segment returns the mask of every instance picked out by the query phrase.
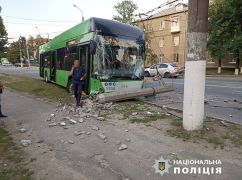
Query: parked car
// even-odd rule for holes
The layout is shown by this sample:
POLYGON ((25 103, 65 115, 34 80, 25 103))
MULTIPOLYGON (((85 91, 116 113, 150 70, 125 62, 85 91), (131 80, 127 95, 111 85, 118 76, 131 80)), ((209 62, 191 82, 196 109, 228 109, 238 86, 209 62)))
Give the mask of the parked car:
POLYGON ((164 63, 160 64, 155 64, 150 67, 145 69, 145 76, 154 76, 158 75, 158 72, 162 77, 167 78, 174 77, 174 78, 178 77, 178 76, 183 74, 184 70, 185 69, 177 66, 177 65, 170 63, 164 63))
MULTIPOLYGON (((17 67, 21 67, 21 63, 15 63, 14 66, 17 67)), ((23 67, 28 67, 28 64, 26 63, 22 63, 23 67)))
POLYGON ((2 66, 7 67, 13 66, 12 63, 8 62, 4 62, 3 61, 2 66))

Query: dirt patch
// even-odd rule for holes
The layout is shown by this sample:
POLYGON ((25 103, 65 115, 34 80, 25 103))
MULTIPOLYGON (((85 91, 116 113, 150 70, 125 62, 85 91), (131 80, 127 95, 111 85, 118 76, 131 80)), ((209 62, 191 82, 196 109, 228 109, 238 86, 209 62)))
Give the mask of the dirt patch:
POLYGON ((203 129, 196 131, 187 131, 183 129, 182 123, 182 119, 175 115, 173 113, 179 114, 183 111, 164 108, 143 103, 138 101, 133 100, 131 101, 126 101, 115 103, 111 108, 107 109, 102 109, 99 113, 104 116, 106 120, 110 120, 114 118, 118 120, 126 120, 132 123, 143 123, 147 126, 151 126, 155 128, 160 130, 169 136, 178 138, 184 141, 196 143, 201 144, 205 144, 209 143, 215 148, 224 149, 225 146, 230 147, 234 147, 241 148, 242 144, 242 127, 239 125, 208 117, 204 122, 204 126, 203 129), (170 110, 172 113, 169 114, 170 110))
POLYGON ((25 165, 23 154, 22 150, 15 144, 12 138, 9 133, 6 130, 2 122, 0 125, 0 168, 0 179, 3 180, 17 180, 15 179, 23 180, 27 180, 31 179, 32 171, 29 170, 25 165))

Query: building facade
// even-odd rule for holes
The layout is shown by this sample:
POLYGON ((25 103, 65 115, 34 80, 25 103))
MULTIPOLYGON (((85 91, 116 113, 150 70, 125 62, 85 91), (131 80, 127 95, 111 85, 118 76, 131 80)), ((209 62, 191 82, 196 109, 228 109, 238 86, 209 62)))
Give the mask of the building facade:
POLYGON ((188 9, 187 4, 177 4, 177 5, 168 9, 163 10, 160 12, 153 15, 147 19, 142 20, 139 24, 140 27, 144 29, 148 38, 148 44, 147 46, 155 56, 153 56, 154 60, 150 58, 148 53, 147 60, 147 66, 148 66, 154 63, 159 63, 161 62, 174 63, 184 67, 185 57, 185 45, 187 25, 188 9))
MULTIPOLYGON (((147 60, 146 67, 156 63, 174 63, 180 66, 185 66, 185 55, 186 37, 188 17, 188 5, 183 3, 176 4, 177 5, 161 11, 153 15, 146 19, 141 20, 139 23, 139 27, 143 29, 148 38, 148 42, 147 46, 153 54, 152 59, 149 53, 147 55, 147 60)), ((224 68, 235 68, 236 62, 236 56, 232 53, 228 52, 224 57, 221 62, 221 66, 224 68)), ((219 61, 211 57, 207 51, 207 68, 217 68, 219 65, 219 61)))

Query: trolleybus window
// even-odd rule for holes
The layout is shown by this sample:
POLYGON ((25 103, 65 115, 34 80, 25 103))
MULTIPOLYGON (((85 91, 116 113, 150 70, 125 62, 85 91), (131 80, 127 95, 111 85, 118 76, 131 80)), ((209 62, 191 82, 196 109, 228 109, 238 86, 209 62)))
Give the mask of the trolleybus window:
POLYGON ((140 79, 143 77, 144 67, 144 49, 142 44, 135 40, 130 40, 113 37, 107 37, 98 36, 97 43, 97 48, 96 53, 94 57, 94 64, 93 62, 94 70, 93 74, 98 78, 101 79, 140 79))
POLYGON ((68 47, 67 46, 65 55, 64 60, 64 70, 69 70, 67 71, 71 70, 71 69, 73 65, 74 60, 78 59, 77 46, 72 46, 74 47, 68 47))
POLYGON ((65 52, 65 48, 60 48, 62 49, 58 49, 57 52, 57 69, 63 70, 64 68, 64 64, 65 52))

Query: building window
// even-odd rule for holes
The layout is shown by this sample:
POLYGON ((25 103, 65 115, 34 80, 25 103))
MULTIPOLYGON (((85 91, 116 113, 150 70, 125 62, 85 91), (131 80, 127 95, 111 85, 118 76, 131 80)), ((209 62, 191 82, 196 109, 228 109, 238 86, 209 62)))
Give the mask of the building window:
POLYGON ((173 56, 173 62, 179 62, 179 54, 178 53, 174 53, 173 56))
POLYGON ((148 24, 147 27, 148 32, 151 32, 153 29, 151 24, 148 24))
POLYGON ((159 43, 159 47, 164 47, 164 38, 160 39, 159 43))
POLYGON ((173 39, 173 46, 179 46, 179 36, 174 36, 173 39))
POLYGON ((160 63, 163 63, 164 59, 164 54, 161 54, 160 57, 160 63))
POLYGON ((177 15, 176 17, 172 17, 171 20, 171 27, 178 27, 179 25, 179 18, 177 15))
POLYGON ((161 21, 160 24, 160 30, 164 30, 165 28, 165 21, 161 21))

